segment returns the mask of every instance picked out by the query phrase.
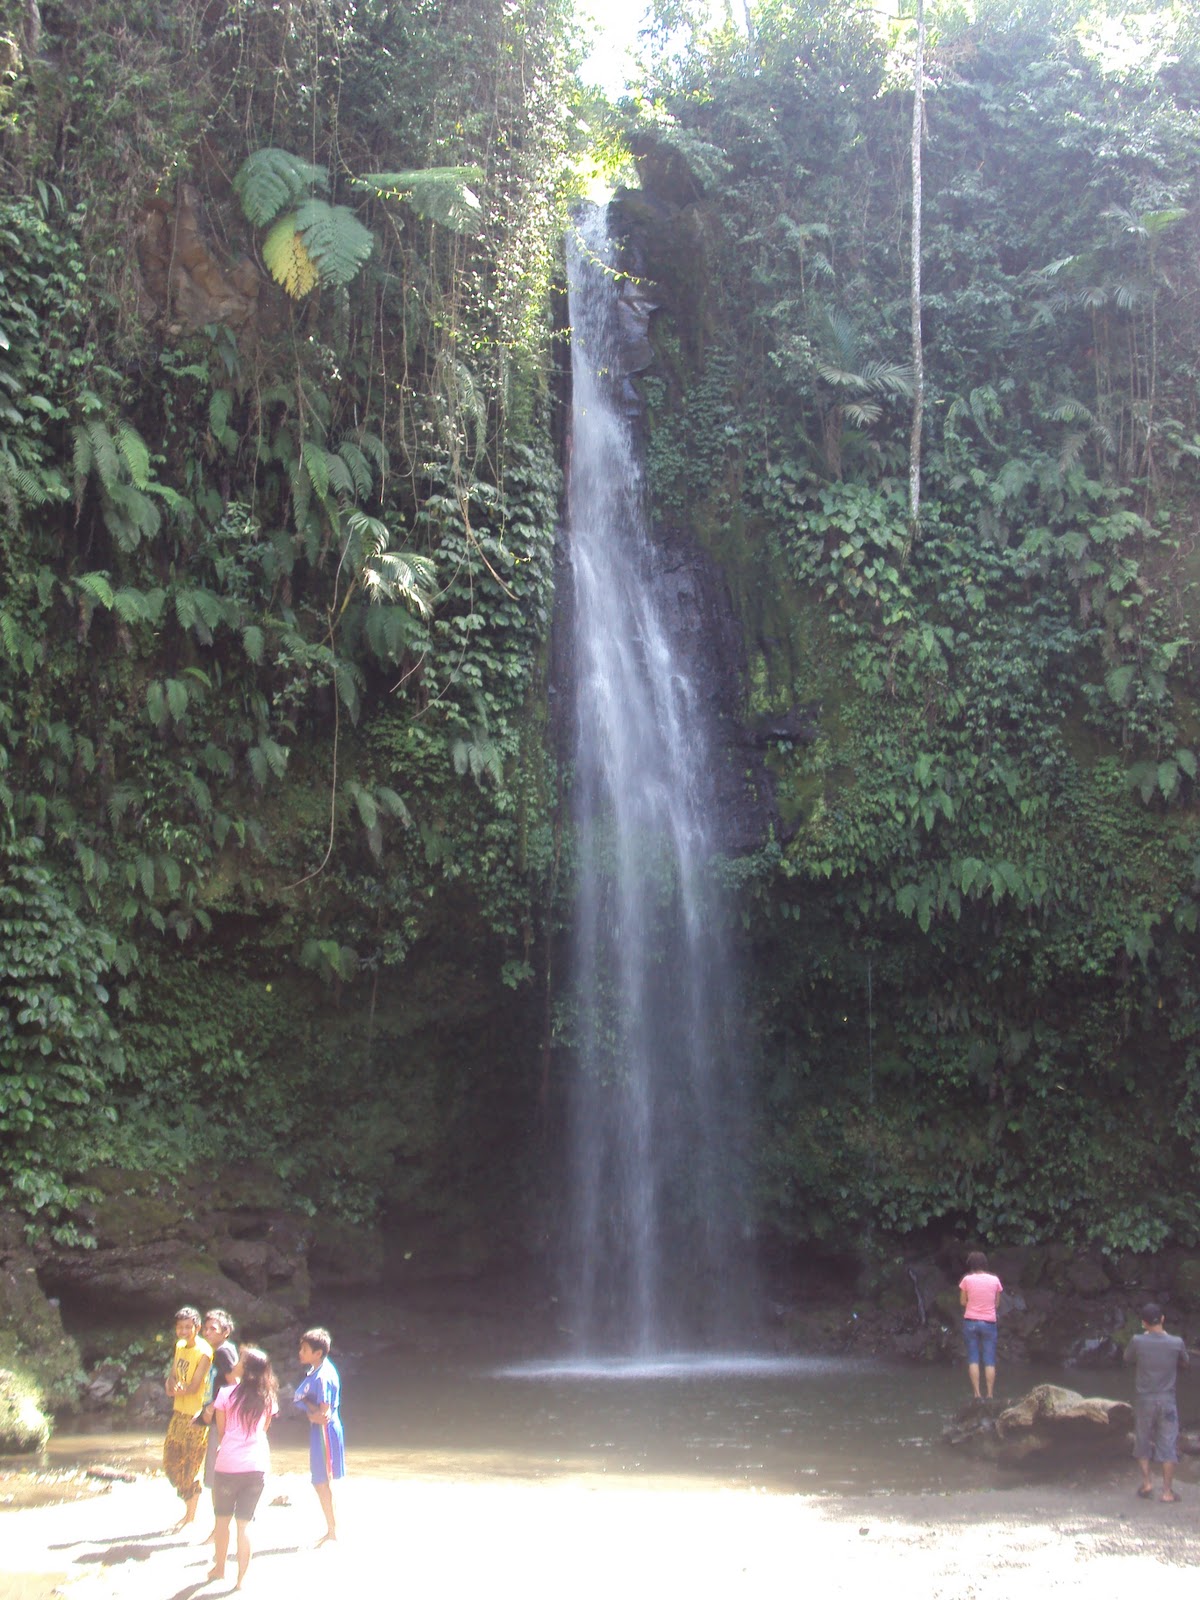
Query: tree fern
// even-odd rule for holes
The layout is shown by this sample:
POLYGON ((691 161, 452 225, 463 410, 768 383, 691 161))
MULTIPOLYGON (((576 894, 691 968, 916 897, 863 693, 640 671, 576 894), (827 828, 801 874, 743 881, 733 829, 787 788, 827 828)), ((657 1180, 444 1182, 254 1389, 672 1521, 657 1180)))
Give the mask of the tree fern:
POLYGON ((318 270, 297 230, 296 213, 288 213, 277 222, 264 240, 262 250, 264 260, 272 276, 292 298, 301 299, 319 283, 318 270))
POLYGON ((328 173, 281 148, 264 148, 251 154, 239 169, 232 182, 248 220, 256 226, 265 226, 285 208, 291 206, 315 189, 327 189, 328 173))
POLYGON ((483 216, 481 202, 470 185, 482 181, 482 169, 470 166, 419 169, 396 172, 364 174, 354 182, 370 189, 381 199, 394 199, 406 201, 419 216, 459 233, 477 234, 482 230, 483 216))
POLYGON ((374 246, 374 234, 359 221, 348 207, 313 198, 303 203, 295 213, 297 230, 323 282, 340 285, 350 283, 370 255, 374 246))

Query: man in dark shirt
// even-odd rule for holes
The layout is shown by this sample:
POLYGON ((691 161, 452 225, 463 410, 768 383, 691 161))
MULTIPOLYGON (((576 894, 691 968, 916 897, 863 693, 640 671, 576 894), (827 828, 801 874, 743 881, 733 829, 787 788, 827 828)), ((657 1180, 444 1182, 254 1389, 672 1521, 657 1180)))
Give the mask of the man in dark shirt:
MULTIPOLYGON (((238 1349, 232 1341, 234 1323, 228 1312, 220 1308, 214 1308, 204 1313, 203 1336, 213 1346, 213 1359, 205 1396, 205 1402, 195 1420, 207 1424, 212 1424, 214 1413, 213 1401, 217 1392, 232 1381, 229 1376, 239 1357, 238 1349)), ((204 1487, 211 1489, 213 1485, 214 1462, 219 1441, 217 1427, 210 1427, 203 1476, 204 1487)), ((210 1543, 214 1536, 215 1530, 207 1536, 210 1543)))
POLYGON ((1156 1302, 1144 1304, 1140 1314, 1144 1331, 1131 1338, 1124 1352, 1124 1363, 1135 1365, 1135 1436, 1133 1454, 1141 1470, 1142 1482, 1137 1494, 1142 1498, 1152 1497, 1151 1459, 1161 1465, 1163 1489, 1160 1499, 1167 1504, 1179 1500, 1172 1487, 1177 1456, 1178 1422, 1176 1383, 1179 1367, 1189 1365, 1188 1351, 1182 1338, 1165 1334, 1163 1310, 1156 1302))

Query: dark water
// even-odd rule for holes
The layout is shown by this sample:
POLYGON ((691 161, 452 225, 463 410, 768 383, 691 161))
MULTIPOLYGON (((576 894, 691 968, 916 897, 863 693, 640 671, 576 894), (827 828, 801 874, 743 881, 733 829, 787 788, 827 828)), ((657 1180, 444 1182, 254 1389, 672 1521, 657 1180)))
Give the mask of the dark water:
MULTIPOLYGON (((967 1460, 939 1439, 946 1421, 968 1396, 965 1374, 953 1368, 918 1368, 836 1358, 686 1360, 577 1366, 522 1364, 499 1369, 472 1364, 435 1364, 390 1353, 347 1368, 343 1374, 349 1470, 386 1478, 545 1480, 593 1475, 742 1486, 813 1495, 915 1492, 1005 1486, 1006 1474, 967 1460)), ((153 1429, 100 1435, 60 1434, 52 1443, 47 1464, 57 1466, 99 1462, 136 1471, 158 1466, 161 1434, 153 1429)), ((1123 1371, 1088 1372, 1002 1367, 999 1396, 1015 1399, 1036 1382, 1058 1382, 1086 1393, 1127 1398, 1130 1385, 1123 1371)), ((284 1419, 272 1434, 275 1472, 307 1472, 306 1430, 284 1419)))

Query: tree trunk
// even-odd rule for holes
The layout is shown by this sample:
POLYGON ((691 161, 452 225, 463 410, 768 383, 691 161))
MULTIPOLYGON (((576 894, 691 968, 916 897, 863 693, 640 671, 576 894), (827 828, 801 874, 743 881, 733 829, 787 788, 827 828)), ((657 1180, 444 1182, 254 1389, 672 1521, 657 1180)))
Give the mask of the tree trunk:
POLYGON ((923 349, 921 323, 921 257, 922 179, 921 154, 924 116, 923 65, 925 34, 924 0, 917 0, 917 33, 914 69, 914 94, 911 151, 912 194, 911 241, 911 319, 914 396, 910 444, 909 484, 910 518, 910 540, 917 538, 919 529, 921 458, 924 393, 923 349))

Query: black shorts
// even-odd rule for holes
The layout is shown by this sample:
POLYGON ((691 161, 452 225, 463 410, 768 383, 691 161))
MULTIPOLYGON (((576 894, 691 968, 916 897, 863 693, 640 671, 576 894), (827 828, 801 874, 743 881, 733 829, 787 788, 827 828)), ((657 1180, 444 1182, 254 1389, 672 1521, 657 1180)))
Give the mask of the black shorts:
POLYGON ((263 1472, 228 1473, 216 1471, 214 1475, 213 1490, 214 1512, 218 1518, 236 1517, 239 1522, 251 1522, 264 1488, 265 1476, 263 1472))

